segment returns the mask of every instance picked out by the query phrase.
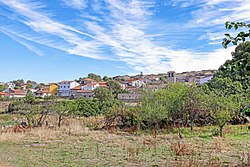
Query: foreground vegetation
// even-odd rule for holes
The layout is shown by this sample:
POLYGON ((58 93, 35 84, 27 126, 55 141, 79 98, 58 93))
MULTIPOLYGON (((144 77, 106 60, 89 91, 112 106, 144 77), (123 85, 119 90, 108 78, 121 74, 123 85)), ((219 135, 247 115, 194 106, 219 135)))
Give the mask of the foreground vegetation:
MULTIPOLYGON (((111 129, 103 131, 95 131, 87 128, 104 121, 103 118, 92 117, 86 118, 80 118, 68 118, 60 128, 55 126, 50 128, 46 127, 32 128, 20 133, 14 133, 13 131, 1 132, 0 137, 0 161, 3 165, 10 166, 26 167, 31 166, 198 166, 221 166, 225 165, 236 166, 250 166, 250 134, 249 125, 227 126, 225 128, 226 135, 223 138, 215 137, 215 126, 199 127, 194 127, 193 132, 188 128, 181 128, 183 139, 179 138, 176 127, 171 133, 163 130, 153 131, 139 131, 133 134, 127 133, 125 129, 124 131, 111 129)), ((14 123, 13 119, 21 118, 21 115, 0 115, 0 125, 14 123)), ((57 119, 50 115, 51 122, 57 119)))

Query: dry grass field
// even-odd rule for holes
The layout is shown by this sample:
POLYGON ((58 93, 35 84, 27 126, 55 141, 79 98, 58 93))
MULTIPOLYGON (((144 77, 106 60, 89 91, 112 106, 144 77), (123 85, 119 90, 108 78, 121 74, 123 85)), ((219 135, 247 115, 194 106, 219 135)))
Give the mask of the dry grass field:
POLYGON ((88 166, 159 166, 192 167, 199 167, 208 166, 212 167, 221 166, 243 166, 245 167, 250 166, 250 134, 249 125, 226 126, 225 131, 225 136, 222 138, 212 136, 215 127, 207 127, 195 128, 193 133, 191 134, 188 128, 183 128, 182 131, 184 138, 180 140, 176 132, 168 133, 163 131, 159 132, 137 132, 132 134, 113 129, 96 131, 88 129, 94 124, 98 124, 101 119, 93 118, 81 118, 75 119, 71 118, 64 122, 63 126, 59 128, 55 126, 26 129, 18 133, 13 132, 12 128, 6 129, 7 125, 14 124, 16 120, 23 118, 19 115, 8 115, 2 114, 0 117, 0 127, 2 127, 0 135, 0 167, 42 167, 46 166, 50 167, 65 166, 63 167, 88 166))

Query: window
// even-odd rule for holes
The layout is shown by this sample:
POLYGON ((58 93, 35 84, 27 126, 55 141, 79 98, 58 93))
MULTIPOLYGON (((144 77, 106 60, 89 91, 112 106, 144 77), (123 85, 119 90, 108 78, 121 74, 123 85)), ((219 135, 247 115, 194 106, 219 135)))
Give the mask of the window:
POLYGON ((64 88, 66 87, 65 85, 64 88))

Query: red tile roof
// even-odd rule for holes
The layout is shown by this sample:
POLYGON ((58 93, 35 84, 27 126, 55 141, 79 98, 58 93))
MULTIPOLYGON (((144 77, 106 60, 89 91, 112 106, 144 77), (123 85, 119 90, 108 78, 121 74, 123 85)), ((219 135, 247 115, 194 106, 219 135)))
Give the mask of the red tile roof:
POLYGON ((12 91, 11 89, 11 94, 18 95, 24 95, 25 94, 23 90, 20 90, 16 89, 16 91, 14 88, 12 91))
POLYGON ((52 93, 48 90, 41 90, 41 93, 52 93))
POLYGON ((97 83, 101 86, 106 86, 106 83, 108 82, 99 82, 97 83))
POLYGON ((95 86, 97 84, 95 83, 89 83, 85 85, 83 86, 95 86))
POLYGON ((139 79, 130 79, 126 81, 130 83, 137 80, 139 79))
POLYGON ((8 93, 4 92, 0 92, 0 96, 10 96, 8 93))
POLYGON ((106 83, 108 82, 98 82, 99 86, 102 87, 109 88, 106 83))
POLYGON ((77 86, 71 89, 72 90, 81 90, 82 86, 78 85, 80 86, 77 86))
POLYGON ((48 94, 52 92, 46 91, 40 90, 42 91, 37 91, 36 94, 40 94, 47 93, 48 94))

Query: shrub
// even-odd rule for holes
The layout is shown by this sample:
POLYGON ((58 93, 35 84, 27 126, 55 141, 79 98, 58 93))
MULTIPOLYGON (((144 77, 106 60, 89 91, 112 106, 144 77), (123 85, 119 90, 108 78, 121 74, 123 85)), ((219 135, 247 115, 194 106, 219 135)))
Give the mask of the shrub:
POLYGON ((106 115, 105 118, 105 126, 108 127, 112 126, 116 126, 120 128, 129 128, 140 124, 140 120, 138 114, 138 110, 135 108, 115 107, 113 109, 112 107, 106 115))

